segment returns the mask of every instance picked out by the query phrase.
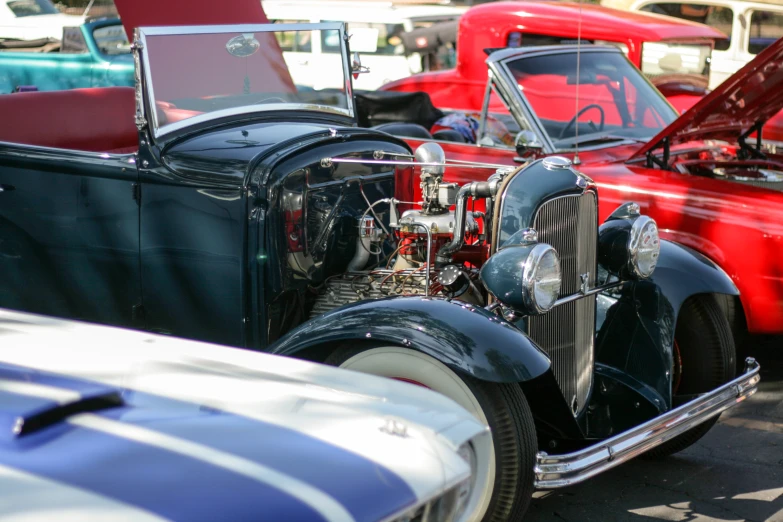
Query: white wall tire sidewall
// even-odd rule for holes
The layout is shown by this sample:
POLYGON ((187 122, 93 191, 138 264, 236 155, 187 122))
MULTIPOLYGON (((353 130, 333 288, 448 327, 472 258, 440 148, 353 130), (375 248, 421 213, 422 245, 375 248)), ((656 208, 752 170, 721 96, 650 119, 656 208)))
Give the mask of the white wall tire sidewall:
MULTIPOLYGON (((339 366, 343 368, 384 377, 409 379, 422 384, 439 393, 448 397, 470 412, 475 417, 483 423, 488 425, 487 419, 476 397, 464 381, 453 371, 439 361, 425 354, 409 349, 391 346, 368 349, 349 358, 339 366)), ((470 521, 480 521, 486 512, 490 502, 495 479, 495 455, 492 437, 481 437, 487 446, 475 448, 479 462, 484 458, 489 463, 485 471, 477 469, 476 490, 479 494, 474 494, 466 512, 475 514, 470 521)))

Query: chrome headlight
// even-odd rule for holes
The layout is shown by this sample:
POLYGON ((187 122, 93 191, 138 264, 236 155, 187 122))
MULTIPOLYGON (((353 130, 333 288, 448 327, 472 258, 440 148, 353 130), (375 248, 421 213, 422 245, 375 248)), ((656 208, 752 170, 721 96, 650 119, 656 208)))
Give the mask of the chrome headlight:
POLYGON ((653 219, 646 216, 641 216, 634 221, 630 231, 630 236, 628 245, 629 257, 629 268, 638 278, 647 278, 651 276, 656 266, 658 258, 660 254, 660 242, 657 225, 653 219))
POLYGON ((660 240, 656 222, 651 217, 640 215, 638 206, 634 203, 626 203, 613 212, 604 224, 599 228, 598 249, 598 258, 599 264, 613 274, 623 279, 642 279, 650 277, 654 271, 660 254, 660 240))
POLYGON ((559 256, 553 247, 544 243, 508 246, 491 256, 481 269, 481 278, 488 291, 501 303, 527 315, 541 314, 551 309, 559 295, 561 283, 561 272, 559 256))

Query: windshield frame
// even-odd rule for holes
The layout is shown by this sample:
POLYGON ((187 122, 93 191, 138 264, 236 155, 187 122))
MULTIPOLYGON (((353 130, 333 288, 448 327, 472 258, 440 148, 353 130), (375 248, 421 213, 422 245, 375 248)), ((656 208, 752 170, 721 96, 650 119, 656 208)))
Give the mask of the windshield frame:
POLYGON ((142 70, 140 86, 144 95, 144 108, 153 137, 157 139, 169 134, 214 120, 235 116, 284 111, 315 112, 350 118, 355 121, 355 109, 353 97, 345 25, 341 22, 322 23, 260 24, 142 27, 137 29, 136 43, 132 45, 140 50, 142 70), (338 30, 341 44, 341 53, 347 109, 317 104, 285 103, 272 103, 261 105, 256 104, 211 111, 160 127, 156 110, 152 109, 157 107, 150 66, 147 44, 147 36, 169 36, 226 33, 230 34, 313 30, 338 30))
MULTIPOLYGON (((551 154, 561 152, 571 152, 576 149, 577 145, 567 148, 557 147, 552 139, 546 131, 534 108, 518 87, 515 78, 507 64, 522 59, 561 54, 575 54, 578 50, 576 45, 549 46, 505 49, 492 53, 487 60, 487 63, 499 94, 504 100, 521 128, 530 127, 538 135, 545 154, 551 154)), ((636 70, 641 80, 647 83, 650 87, 671 110, 675 120, 678 114, 668 101, 642 73, 628 59, 621 50, 613 46, 591 45, 581 45, 578 52, 584 53, 612 53, 621 55, 628 63, 632 70, 636 70)), ((639 143, 639 138, 627 138, 586 146, 578 145, 579 150, 587 150, 598 149, 616 146, 622 144, 639 143)), ((651 138, 664 129, 659 129, 651 138)))

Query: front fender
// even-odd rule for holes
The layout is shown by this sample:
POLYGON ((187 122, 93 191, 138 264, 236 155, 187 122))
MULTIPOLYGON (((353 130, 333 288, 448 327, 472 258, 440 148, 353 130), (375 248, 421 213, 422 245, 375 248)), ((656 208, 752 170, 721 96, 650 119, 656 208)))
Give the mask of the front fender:
POLYGON ((674 309, 676 318, 683 303, 690 297, 694 295, 712 293, 716 294, 739 295, 739 291, 731 279, 720 267, 703 255, 685 246, 661 239, 661 250, 657 265, 650 280, 660 288, 674 309))
POLYGON ((483 309, 469 304, 436 298, 416 297, 397 297, 358 302, 338 308, 304 323, 273 344, 267 351, 279 355, 295 356, 304 350, 328 343, 355 341, 383 342, 412 348, 435 358, 459 373, 466 374, 483 381, 499 383, 525 382, 543 374, 551 367, 551 361, 524 333, 503 319, 483 309))
POLYGON ((674 337, 678 316, 683 303, 691 296, 702 294, 718 294, 739 295, 738 290, 729 277, 709 259, 687 247, 667 241, 661 241, 661 252, 655 271, 650 279, 625 283, 621 290, 608 292, 598 297, 596 361, 623 372, 646 387, 643 394, 655 408, 665 411, 672 405, 671 387, 674 337))

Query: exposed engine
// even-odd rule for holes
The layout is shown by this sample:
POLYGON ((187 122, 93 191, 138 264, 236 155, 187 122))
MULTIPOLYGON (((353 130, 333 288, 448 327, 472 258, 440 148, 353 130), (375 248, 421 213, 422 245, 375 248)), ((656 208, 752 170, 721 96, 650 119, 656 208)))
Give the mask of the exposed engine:
POLYGON ((506 172, 502 170, 494 176, 491 182, 473 182, 461 188, 458 184, 443 182, 445 156, 439 146, 423 146, 417 149, 415 159, 421 166, 420 184, 422 200, 417 208, 407 210, 400 217, 397 209, 398 201, 393 199, 372 203, 388 203, 390 207, 390 225, 393 230, 395 247, 391 253, 384 256, 384 262, 366 271, 371 256, 377 256, 383 249, 383 233, 371 215, 371 207, 359 218, 356 251, 345 273, 330 276, 320 288, 310 315, 316 316, 343 305, 360 300, 405 295, 439 295, 462 300, 483 306, 487 300, 487 294, 478 283, 479 269, 489 255, 489 242, 482 230, 486 230, 486 216, 484 212, 474 212, 467 209, 467 198, 491 198, 497 192, 498 182, 506 172))
POLYGON ((748 149, 752 152, 746 153, 737 147, 723 145, 707 151, 697 151, 678 154, 673 162, 672 166, 678 173, 709 177, 776 190, 783 190, 783 162, 774 154, 748 149), (757 157, 744 158, 751 153, 757 157))

